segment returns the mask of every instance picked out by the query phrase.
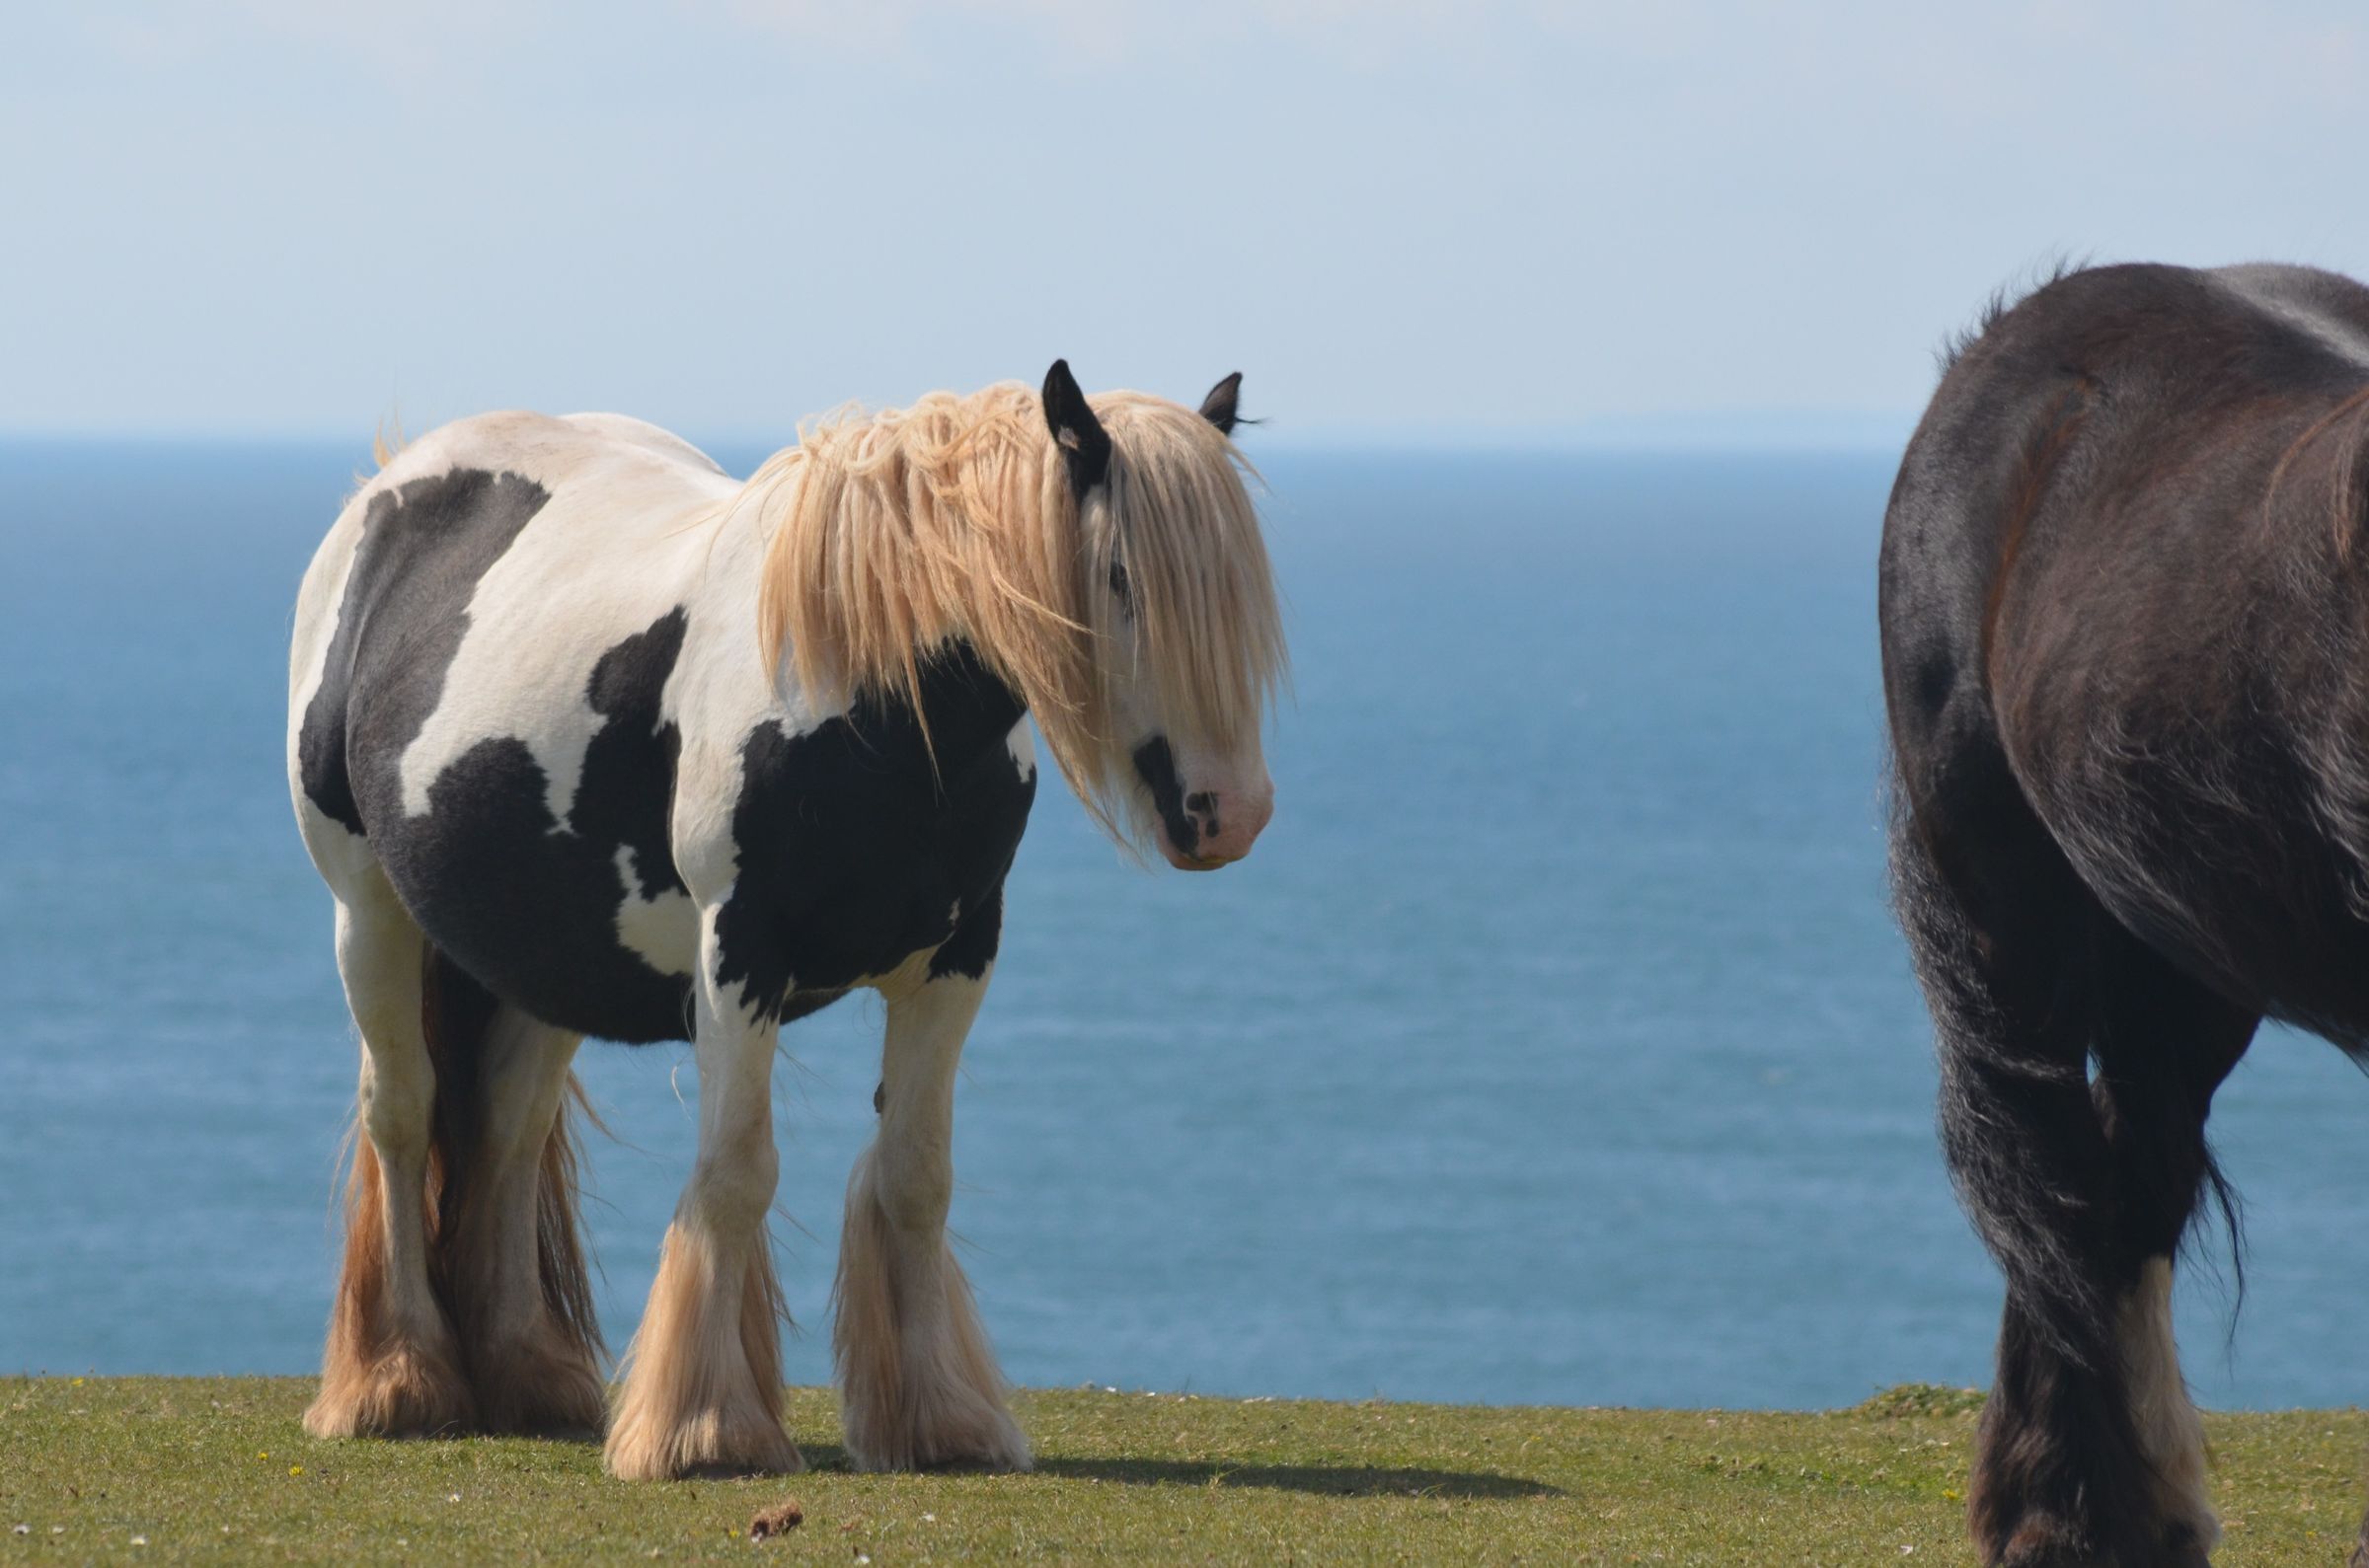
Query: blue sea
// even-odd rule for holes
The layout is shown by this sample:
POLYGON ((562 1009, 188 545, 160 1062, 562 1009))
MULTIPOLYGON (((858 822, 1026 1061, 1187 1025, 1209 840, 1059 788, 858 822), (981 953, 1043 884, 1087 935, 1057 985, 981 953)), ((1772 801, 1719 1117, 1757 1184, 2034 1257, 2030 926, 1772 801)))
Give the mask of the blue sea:
MULTIPOLYGON (((1899 1381, 1985 1381, 2001 1287, 1949 1194, 1935 1143, 1929 1033, 1885 901, 1872 560, 1889 456, 1283 453, 1262 459, 1298 677, 1269 746, 1279 814, 1250 862, 1207 877, 1132 868, 1048 787, 1011 881, 1006 949, 958 1089, 955 1228, 1007 1370, 1018 1381, 1246 1394, 1720 1407, 1833 1407, 1899 1381)), ((329 903, 297 844, 282 779, 285 639, 297 577, 366 454, 357 447, 14 443, 0 460, 0 1371, 297 1374, 315 1367, 335 1259, 335 1162, 357 1058, 332 965, 329 903)), ((2248 1203, 2251 1286, 2242 1311, 2208 1242, 2180 1302, 2190 1377, 2211 1405, 2368 1403, 2369 1085, 2330 1047, 2271 1032, 2224 1091, 2214 1128, 2248 1203)), ((779 1076, 781 1270, 802 1332, 788 1348, 795 1380, 827 1378, 826 1298, 844 1178, 871 1126, 880 1008, 866 998, 792 1027, 779 1076)), ((695 1087, 686 1050, 592 1045, 580 1065, 615 1139, 593 1141, 591 1223, 611 1343, 628 1338, 693 1147, 695 1087)))

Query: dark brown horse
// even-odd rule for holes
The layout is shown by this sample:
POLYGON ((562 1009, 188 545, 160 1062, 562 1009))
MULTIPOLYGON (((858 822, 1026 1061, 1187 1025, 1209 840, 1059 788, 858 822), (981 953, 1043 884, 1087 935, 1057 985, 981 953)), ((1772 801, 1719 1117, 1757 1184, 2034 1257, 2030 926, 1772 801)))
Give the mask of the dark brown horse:
POLYGON ((2201 1565, 2216 1538, 2200 1428, 2178 1368, 2169 1314, 2172 1263, 2207 1193, 2225 1195, 2204 1135, 2210 1100, 2265 1015, 2295 1022, 2359 1057, 2369 1053, 2369 289, 2320 270, 2255 264, 2212 271, 2126 265, 2061 275, 2010 309, 1995 309, 1954 356, 1902 463, 1885 522, 1879 618, 1898 793, 1893 855, 1900 910, 1938 1029, 1944 1143, 1958 1188, 2008 1282, 1995 1387, 1982 1421, 1970 1496, 1973 1532, 1987 1564, 2201 1565))

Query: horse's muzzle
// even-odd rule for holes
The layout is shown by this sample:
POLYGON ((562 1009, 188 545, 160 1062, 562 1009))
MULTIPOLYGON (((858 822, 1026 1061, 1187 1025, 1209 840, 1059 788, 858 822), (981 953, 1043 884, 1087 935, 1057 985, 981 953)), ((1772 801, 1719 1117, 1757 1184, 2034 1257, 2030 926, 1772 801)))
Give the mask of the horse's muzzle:
POLYGON ((1186 796, 1184 814, 1195 831, 1191 849, 1182 848, 1165 828, 1160 835, 1162 850, 1172 865, 1184 870, 1213 870, 1245 859, 1273 816, 1273 792, 1271 786, 1256 790, 1200 792, 1186 796))

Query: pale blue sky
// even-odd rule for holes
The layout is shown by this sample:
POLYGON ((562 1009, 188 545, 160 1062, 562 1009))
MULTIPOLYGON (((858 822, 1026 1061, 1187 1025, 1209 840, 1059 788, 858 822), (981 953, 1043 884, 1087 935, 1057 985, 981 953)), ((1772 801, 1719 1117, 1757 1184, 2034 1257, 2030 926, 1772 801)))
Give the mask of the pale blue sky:
POLYGON ((1065 354, 1090 388, 1130 385, 1189 398, 1237 367, 1274 441, 1411 440, 1454 444, 1740 436, 1811 441, 1898 428, 1931 389, 1931 347, 1996 284, 2058 253, 2199 262, 2280 257, 2368 272, 2369 23, 2357 5, 2147 3, 1537 4, 1508 0, 1233 0, 1183 6, 1136 0, 715 0, 636 6, 510 0, 231 0, 216 5, 75 4, 14 13, 0 82, 0 430, 353 433, 396 406, 414 428, 485 407, 619 408, 703 436, 784 434, 802 412, 1040 373, 1065 354))

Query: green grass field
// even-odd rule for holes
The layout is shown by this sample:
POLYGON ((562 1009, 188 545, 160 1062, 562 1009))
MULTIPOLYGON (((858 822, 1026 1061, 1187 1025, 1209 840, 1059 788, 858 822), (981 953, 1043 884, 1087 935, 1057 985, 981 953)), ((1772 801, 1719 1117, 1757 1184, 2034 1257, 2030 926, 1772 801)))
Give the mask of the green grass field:
MULTIPOLYGON (((1025 1392, 1018 1409, 1040 1456, 1032 1475, 855 1475, 844 1470, 829 1394, 798 1389, 793 1418, 813 1472, 784 1479, 627 1486, 604 1478, 593 1447, 507 1440, 327 1444, 304 1439, 296 1422, 311 1385, 302 1380, 33 1380, 0 1381, 0 1563, 201 1557, 223 1560, 769 1560, 882 1565, 975 1559, 1238 1563, 1375 1562, 1830 1564, 1967 1561, 1960 1495, 1976 1400, 1949 1389, 1898 1389, 1852 1410, 1807 1414, 1542 1409, 1230 1400, 1089 1390, 1025 1392), (804 1524, 762 1545, 747 1538, 755 1513, 795 1497, 804 1524)), ((2340 1563, 2354 1533, 2369 1415, 2349 1410, 2209 1417, 2227 1537, 2221 1565, 2340 1563)))

